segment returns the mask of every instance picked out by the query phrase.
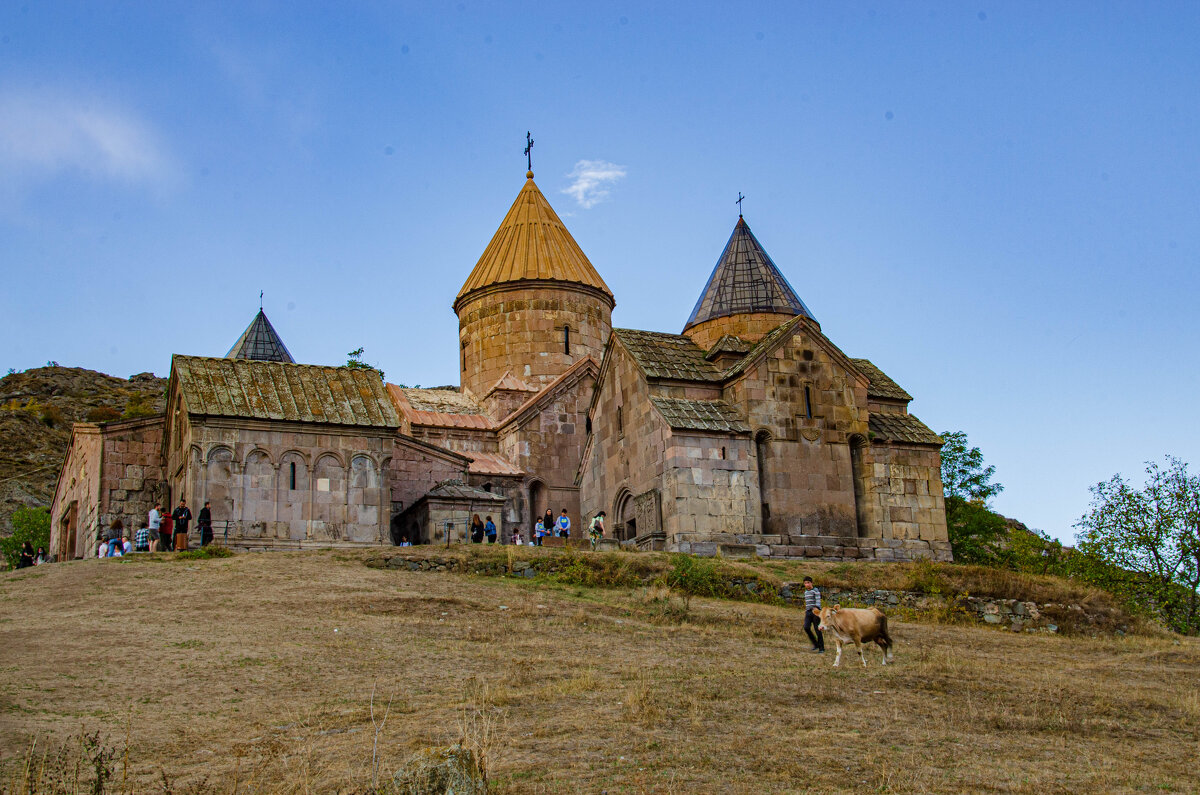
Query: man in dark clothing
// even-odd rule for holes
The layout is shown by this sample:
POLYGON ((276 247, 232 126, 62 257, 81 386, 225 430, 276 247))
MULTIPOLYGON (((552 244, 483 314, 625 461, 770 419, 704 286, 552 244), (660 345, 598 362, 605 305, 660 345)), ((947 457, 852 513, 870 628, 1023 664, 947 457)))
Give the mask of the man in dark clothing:
POLYGON ((174 527, 174 548, 177 550, 187 550, 188 526, 192 518, 192 514, 186 504, 186 499, 181 499, 178 507, 173 511, 172 516, 174 527))
POLYGON ((805 577, 803 581, 805 592, 805 607, 804 630, 808 636, 812 645, 811 651, 817 653, 824 653, 824 643, 823 634, 819 628, 820 622, 819 613, 821 606, 821 598, 820 591, 815 587, 811 577, 805 577))
POLYGON ((212 521, 209 501, 205 501, 204 506, 201 510, 197 518, 197 522, 201 537, 201 547, 206 546, 212 542, 213 538, 212 521))

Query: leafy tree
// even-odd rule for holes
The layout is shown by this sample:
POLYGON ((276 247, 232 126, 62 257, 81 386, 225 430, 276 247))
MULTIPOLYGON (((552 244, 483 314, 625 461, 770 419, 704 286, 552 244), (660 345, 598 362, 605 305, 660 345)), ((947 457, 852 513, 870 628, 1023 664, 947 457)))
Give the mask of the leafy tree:
POLYGON ((1138 490, 1119 474, 1090 488, 1093 498, 1089 509, 1076 524, 1079 551, 1134 576, 1131 584, 1140 591, 1147 608, 1157 613, 1173 628, 1185 632, 1200 631, 1200 477, 1189 474, 1186 463, 1168 456, 1164 465, 1147 461, 1145 487, 1138 490))
POLYGON ((941 455, 941 468, 948 534, 955 559, 960 562, 991 564, 997 562, 1008 534, 1005 518, 991 511, 987 504, 988 499, 1003 490, 1002 484, 992 482, 995 472, 994 466, 984 464, 983 454, 978 447, 970 447, 966 434, 960 431, 952 432, 942 432, 944 443, 941 455))
POLYGON ((362 361, 365 349, 364 347, 360 347, 347 354, 348 359, 344 367, 355 369, 374 370, 379 374, 381 381, 385 380, 383 371, 362 361))
POLYGON ((21 507, 13 511, 12 520, 13 532, 11 536, 0 539, 0 549, 8 569, 14 568, 19 560, 20 549, 27 540, 35 550, 40 547, 49 549, 50 529, 50 516, 49 509, 44 507, 33 508, 21 507))
POLYGON ((965 431, 948 432, 941 433, 944 443, 941 453, 941 476, 945 496, 965 499, 986 501, 1003 490, 1003 485, 991 482, 995 472, 995 466, 984 466, 982 451, 977 447, 968 447, 969 443, 965 431))

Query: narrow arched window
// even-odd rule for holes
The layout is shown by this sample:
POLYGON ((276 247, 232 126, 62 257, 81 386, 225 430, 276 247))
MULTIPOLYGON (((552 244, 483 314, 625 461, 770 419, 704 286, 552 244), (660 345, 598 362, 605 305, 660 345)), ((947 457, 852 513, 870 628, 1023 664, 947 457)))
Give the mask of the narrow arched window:
POLYGON ((568 355, 570 354, 570 330, 569 326, 564 326, 563 331, 563 335, 564 353, 568 355))
POLYGON ((811 391, 810 387, 806 385, 804 389, 805 409, 807 418, 812 420, 813 414, 811 396, 811 391))
POLYGON ((296 490, 296 465, 294 461, 289 464, 289 471, 290 477, 289 481, 290 485, 290 490, 296 490))
POLYGON ((464 341, 461 346, 460 363, 462 372, 466 372, 467 368, 466 359, 467 342, 464 341))
POLYGON ((617 407, 617 428, 619 436, 623 436, 624 432, 623 421, 623 411, 622 407, 617 407))

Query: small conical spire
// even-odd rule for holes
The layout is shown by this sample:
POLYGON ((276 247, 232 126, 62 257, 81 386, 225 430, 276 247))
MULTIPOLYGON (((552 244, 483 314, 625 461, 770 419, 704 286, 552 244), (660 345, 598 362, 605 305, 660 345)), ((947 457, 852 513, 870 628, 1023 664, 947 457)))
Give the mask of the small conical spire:
POLYGON ((686 325, 685 330, 705 321, 730 315, 763 313, 770 314, 813 316, 755 237, 740 213, 739 219, 686 325))
POLYGON ((255 317, 224 358, 294 363, 294 360, 261 308, 255 317))

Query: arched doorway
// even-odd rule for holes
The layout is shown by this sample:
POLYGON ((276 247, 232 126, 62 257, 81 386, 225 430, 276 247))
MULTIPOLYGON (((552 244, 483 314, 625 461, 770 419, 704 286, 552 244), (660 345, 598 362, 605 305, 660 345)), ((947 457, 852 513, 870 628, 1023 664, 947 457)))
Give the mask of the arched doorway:
POLYGON ((857 530, 858 537, 864 538, 869 535, 869 524, 866 506, 866 476, 864 460, 864 453, 867 442, 865 438, 860 435, 853 435, 849 441, 850 445, 851 463, 857 530))
POLYGON ((634 540, 637 536, 637 528, 635 507, 633 497, 627 490, 623 490, 618 496, 615 507, 614 514, 615 523, 613 537, 620 541, 634 540))
POLYGON ((534 526, 538 518, 544 515, 548 507, 548 491, 544 483, 538 480, 535 480, 530 483, 529 490, 529 501, 530 513, 528 520, 530 529, 534 526))
POLYGON ((755 436, 755 444, 756 460, 759 478, 761 523, 762 527, 761 532, 765 534, 770 532, 769 528, 770 520, 770 474, 768 468, 770 434, 765 430, 760 430, 755 436))

